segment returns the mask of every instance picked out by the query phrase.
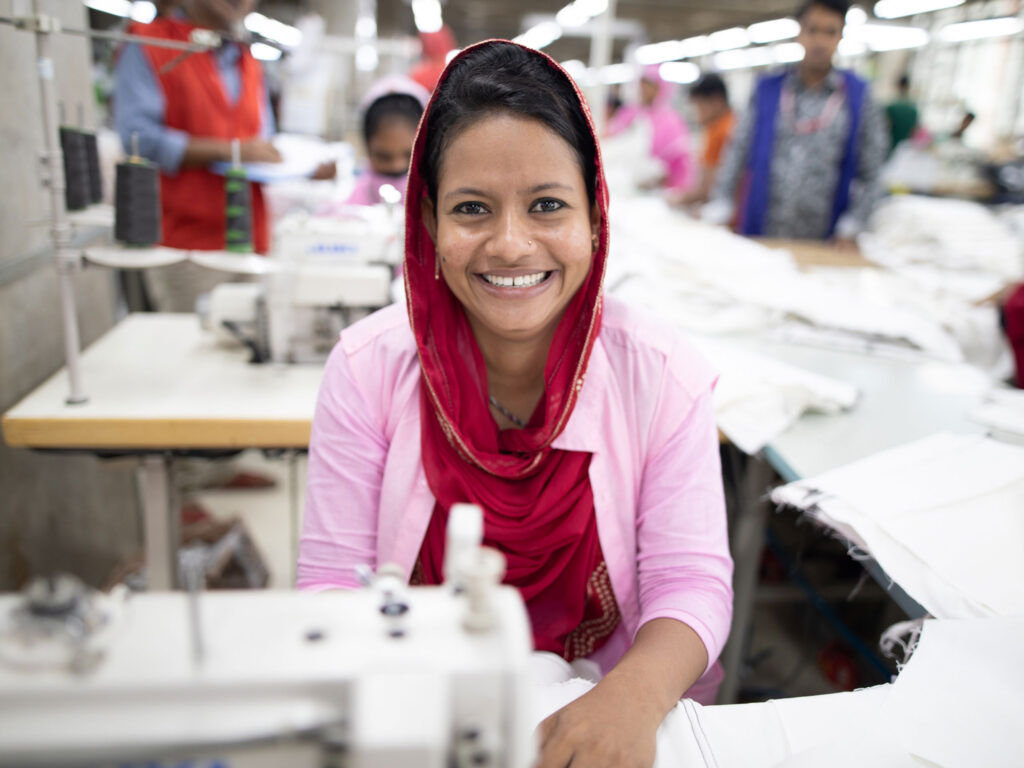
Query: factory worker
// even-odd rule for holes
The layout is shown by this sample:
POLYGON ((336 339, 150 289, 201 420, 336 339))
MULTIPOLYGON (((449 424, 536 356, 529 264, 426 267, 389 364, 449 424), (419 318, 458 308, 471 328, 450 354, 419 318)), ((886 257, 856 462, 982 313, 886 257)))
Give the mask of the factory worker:
MULTIPOLYGON (((239 139, 242 162, 278 162, 282 157, 269 141, 275 127, 260 63, 254 59, 246 45, 225 40, 216 50, 185 54, 178 49, 129 44, 119 53, 115 76, 114 112, 116 127, 126 150, 130 150, 132 133, 138 134, 140 154, 159 164, 162 213, 163 245, 182 249, 215 250, 225 248, 225 179, 207 168, 213 161, 231 161, 231 140, 239 139)), ((183 0, 179 8, 146 24, 133 24, 129 31, 139 36, 188 42, 192 31, 205 28, 232 35, 255 4, 252 0, 183 0)), ((251 184, 253 245, 256 251, 265 252, 269 246, 268 224, 260 184, 251 184)))
POLYGON ((374 84, 364 98, 361 107, 362 129, 368 164, 358 178, 355 186, 346 203, 358 205, 371 205, 382 202, 379 189, 386 184, 392 185, 404 198, 409 164, 418 123, 429 96, 428 92, 409 78, 390 75, 374 84))
POLYGON ((706 219, 720 223, 736 220, 736 230, 743 235, 787 238, 830 239, 849 244, 863 230, 883 191, 878 180, 888 147, 882 112, 872 100, 869 85, 852 71, 835 69, 832 62, 841 41, 849 5, 845 0, 805 0, 795 15, 801 27, 797 41, 804 47, 804 58, 793 67, 758 78, 747 110, 737 126, 716 181, 712 199, 703 213, 706 219))
POLYGON ((658 724, 684 693, 709 703, 720 679, 719 655, 731 620, 731 573, 712 394, 716 374, 676 329, 602 292, 608 252, 608 193, 589 111, 569 76, 547 55, 506 41, 488 41, 463 50, 448 66, 427 108, 414 150, 406 202, 405 306, 395 304, 346 329, 327 363, 312 428, 305 516, 298 565, 298 587, 309 590, 356 586, 358 566, 396 563, 416 584, 441 582, 446 522, 452 503, 471 502, 484 508, 484 543, 504 552, 508 565, 505 583, 518 587, 526 603, 536 649, 593 662, 605 675, 592 690, 552 715, 540 726, 540 766, 652 765, 658 724))
POLYGON ((625 105, 618 109, 607 127, 609 136, 617 135, 638 122, 644 122, 650 133, 650 145, 649 152, 660 168, 660 178, 655 179, 657 185, 677 194, 687 191, 696 182, 697 168, 691 155, 689 131, 685 122, 672 106, 672 98, 676 85, 661 78, 657 65, 644 67, 640 82, 640 100, 638 104, 625 105))

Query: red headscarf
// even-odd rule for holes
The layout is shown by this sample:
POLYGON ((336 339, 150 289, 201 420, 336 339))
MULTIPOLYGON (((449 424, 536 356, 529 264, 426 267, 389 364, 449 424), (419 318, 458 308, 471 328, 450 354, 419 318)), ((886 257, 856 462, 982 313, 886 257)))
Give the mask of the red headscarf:
POLYGON ((520 587, 533 623, 535 646, 571 657, 594 651, 618 624, 618 613, 608 585, 595 522, 593 496, 588 476, 590 454, 553 449, 550 444, 564 429, 584 383, 588 361, 601 325, 603 280, 608 250, 607 215, 608 196, 589 108, 572 79, 547 55, 528 49, 570 84, 595 142, 596 200, 600 214, 600 233, 590 270, 559 322, 546 360, 544 394, 526 429, 499 431, 488 407, 487 369, 462 305, 437 273, 437 253, 421 218, 421 200, 429 193, 419 165, 425 149, 428 118, 452 66, 478 47, 507 41, 487 41, 465 49, 447 68, 424 113, 414 147, 406 200, 405 278, 407 306, 421 366, 422 458, 426 476, 437 503, 420 553, 421 578, 429 584, 440 581, 447 513, 453 502, 476 502, 485 510, 485 542, 503 551, 509 563, 505 582, 520 587))

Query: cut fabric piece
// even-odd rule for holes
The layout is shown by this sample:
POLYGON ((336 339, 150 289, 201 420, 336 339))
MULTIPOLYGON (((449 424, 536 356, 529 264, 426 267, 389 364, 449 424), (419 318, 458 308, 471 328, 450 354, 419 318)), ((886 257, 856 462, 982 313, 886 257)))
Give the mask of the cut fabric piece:
POLYGON ((904 667, 879 711, 881 719, 898 724, 899 741, 910 753, 947 768, 1016 768, 1024 764, 1024 729, 1020 728, 1024 706, 1024 668, 1020 652, 1024 644, 1024 616, 956 621, 926 621, 916 649, 908 664, 904 667))
POLYGON ((1024 613, 1024 449, 985 437, 941 433, 883 452, 813 478, 804 479, 776 489, 771 499, 811 512, 824 521, 845 523, 856 532, 883 569, 933 615, 948 618, 1024 613))

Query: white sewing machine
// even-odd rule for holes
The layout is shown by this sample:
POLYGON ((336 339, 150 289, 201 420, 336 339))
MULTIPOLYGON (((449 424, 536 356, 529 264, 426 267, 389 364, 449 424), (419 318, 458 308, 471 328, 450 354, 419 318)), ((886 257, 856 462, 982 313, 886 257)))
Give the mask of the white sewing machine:
POLYGON ((409 587, 385 566, 362 590, 315 594, 290 592, 98 593, 79 592, 69 577, 37 583, 24 596, 0 595, 0 765, 93 766, 318 766, 373 768, 480 766, 526 768, 534 757, 528 665, 531 643, 528 620, 517 590, 498 585, 505 566, 501 554, 474 546, 454 546, 458 587, 409 587))
POLYGON ((261 283, 227 283, 216 287, 211 293, 203 324, 226 339, 232 335, 225 332, 225 320, 235 335, 245 337, 259 350, 259 357, 277 362, 321 362, 327 357, 343 327, 392 302, 391 289, 395 265, 401 262, 404 225, 401 207, 395 206, 341 206, 329 216, 314 216, 304 213, 288 214, 275 226, 273 251, 261 283))

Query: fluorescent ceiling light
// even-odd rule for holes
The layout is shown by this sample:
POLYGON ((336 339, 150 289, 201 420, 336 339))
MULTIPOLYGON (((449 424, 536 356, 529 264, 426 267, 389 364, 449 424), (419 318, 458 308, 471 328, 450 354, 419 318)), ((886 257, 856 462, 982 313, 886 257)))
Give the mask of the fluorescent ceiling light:
POLYGON ((555 19, 558 24, 564 28, 574 28, 582 26, 589 22, 591 18, 583 8, 574 2, 561 9, 556 15, 555 19))
POLYGON ((708 55, 714 51, 712 44, 708 36, 703 35, 683 39, 681 42, 684 53, 683 58, 690 58, 708 55))
POLYGON ((804 58, 805 52, 803 47, 800 43, 793 42, 789 43, 782 43, 772 46, 772 51, 776 62, 781 63, 791 63, 800 61, 804 58))
POLYGON ((376 37, 377 33, 377 25, 373 16, 368 15, 359 17, 356 22, 355 29, 355 37, 363 39, 376 37))
POLYGON ((773 49, 768 46, 760 46, 751 48, 745 50, 747 57, 747 66, 752 67, 765 66, 776 62, 773 49))
POLYGON ((133 20, 140 23, 150 23, 155 19, 157 12, 155 4, 146 0, 140 0, 133 3, 130 15, 133 20))
POLYGON ((575 0, 574 5, 578 7, 585 13, 592 18, 602 13, 607 10, 608 0, 575 0))
POLYGON ((879 0, 874 7, 875 17, 888 19, 897 18, 954 7, 963 4, 964 0, 879 0))
POLYGON ((714 56, 713 61, 715 68, 719 70, 728 70, 744 68, 747 66, 747 59, 746 52, 741 49, 735 49, 718 53, 714 56))
POLYGON ((865 54, 868 50, 867 44, 862 41, 844 37, 840 42, 838 46, 838 55, 845 57, 852 57, 865 54))
POLYGON ((297 28, 267 17, 259 13, 254 12, 248 14, 244 20, 244 26, 251 32, 255 33, 289 48, 297 47, 302 41, 302 32, 297 28))
POLYGON ((709 41, 714 50, 719 51, 725 51, 733 49, 741 48, 749 44, 749 38, 745 29, 737 27, 717 31, 709 35, 709 41))
POLYGON ((866 23, 868 19, 868 16, 865 10, 859 6, 851 6, 846 14, 845 21, 846 25, 856 26, 866 23))
POLYGON ((417 30, 422 33, 433 33, 439 31, 443 25, 441 6, 438 0, 412 0, 412 8, 414 16, 414 20, 417 30))
POLYGON ((942 40, 948 42, 957 42, 995 37, 1016 35, 1024 29, 1024 22, 1015 17, 1002 17, 951 24, 939 30, 938 37, 942 40))
POLYGON ((281 50, 272 46, 262 43, 255 43, 250 46, 250 52, 255 59, 262 61, 275 61, 281 58, 282 52, 281 50))
POLYGON ((598 71, 597 75, 599 82, 609 85, 616 84, 620 84, 632 81, 636 75, 634 67, 630 64, 626 63, 617 63, 601 67, 598 71))
POLYGON ((927 31, 921 28, 897 25, 867 23, 856 27, 847 28, 845 38, 853 43, 859 43, 867 46, 870 50, 878 52, 920 47, 928 43, 929 37, 927 31))
POLYGON ((789 39, 798 36, 800 29, 799 22, 792 18, 782 18, 773 20, 756 23, 747 27, 746 31, 751 42, 758 43, 766 43, 789 39))
POLYGON ((125 18, 130 18, 141 23, 149 23, 156 17, 156 8, 154 3, 147 0, 140 0, 134 3, 130 0, 84 0, 84 5, 94 10, 125 18))
POLYGON ((676 60, 686 57, 686 48, 684 42, 679 40, 673 40, 644 45, 637 48, 635 54, 636 61, 643 65, 649 65, 676 60))
POLYGON ((449 50, 445 56, 445 60, 446 64, 450 63, 452 59, 453 59, 460 53, 462 49, 454 48, 456 49, 449 50))
POLYGON ((356 67, 359 71, 368 72, 374 71, 378 65, 378 55, 374 44, 363 44, 357 49, 355 57, 355 63, 356 67))
POLYGON ((513 39, 513 41, 525 46, 539 50, 558 39, 562 36, 562 29, 560 25, 553 21, 546 21, 538 24, 513 39))
POLYGON ((586 71, 587 68, 585 63, 577 59, 560 62, 560 64, 565 71, 575 80, 580 80, 586 71))
POLYGON ((676 83, 689 84, 695 82, 700 76, 700 68, 692 62, 672 61, 662 64, 659 68, 659 76, 664 80, 676 83))

